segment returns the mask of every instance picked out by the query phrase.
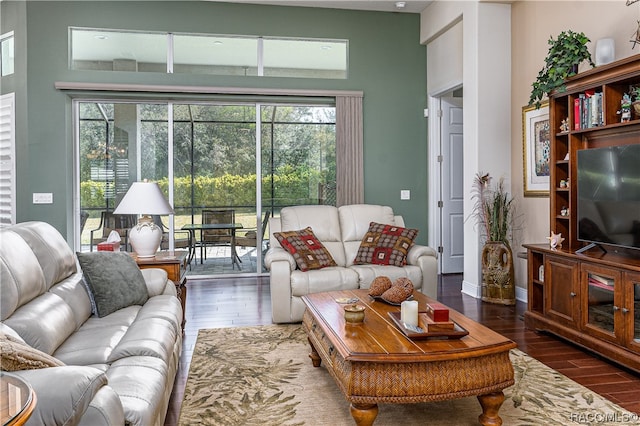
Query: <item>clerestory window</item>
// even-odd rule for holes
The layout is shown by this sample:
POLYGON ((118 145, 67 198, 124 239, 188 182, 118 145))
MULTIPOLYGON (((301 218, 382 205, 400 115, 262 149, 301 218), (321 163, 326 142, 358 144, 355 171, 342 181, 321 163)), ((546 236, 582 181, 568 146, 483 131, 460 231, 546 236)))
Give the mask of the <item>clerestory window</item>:
POLYGON ((14 43, 14 35, 13 31, 0 35, 0 76, 6 76, 14 73, 15 50, 14 43))
POLYGON ((348 70, 348 41, 339 39, 311 39, 252 36, 129 31, 102 29, 70 28, 70 69, 79 70, 144 72, 282 77, 334 79, 346 79, 348 70))

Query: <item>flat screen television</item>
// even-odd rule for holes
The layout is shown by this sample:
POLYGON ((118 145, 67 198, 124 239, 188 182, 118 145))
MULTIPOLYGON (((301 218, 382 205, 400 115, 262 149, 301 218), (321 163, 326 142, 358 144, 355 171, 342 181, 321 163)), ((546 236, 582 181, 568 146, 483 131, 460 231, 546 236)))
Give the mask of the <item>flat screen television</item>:
POLYGON ((586 242, 640 250, 640 143, 636 144, 579 150, 577 154, 577 196, 578 240, 586 242))

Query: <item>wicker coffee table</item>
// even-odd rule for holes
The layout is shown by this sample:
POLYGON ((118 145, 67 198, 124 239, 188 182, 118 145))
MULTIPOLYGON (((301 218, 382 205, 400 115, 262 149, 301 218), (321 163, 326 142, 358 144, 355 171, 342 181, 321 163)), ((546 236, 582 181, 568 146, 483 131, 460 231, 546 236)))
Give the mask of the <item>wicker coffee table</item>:
MULTIPOLYGON (((400 308, 370 298, 365 289, 311 294, 303 297, 306 308, 302 321, 311 345, 311 358, 314 366, 319 367, 322 361, 350 403, 351 413, 357 425, 372 425, 377 415, 379 403, 411 403, 441 401, 476 395, 482 408, 479 420, 482 425, 502 425, 498 412, 504 400, 503 389, 514 384, 514 372, 509 356, 509 350, 516 347, 516 343, 454 311, 450 310, 450 318, 470 333, 466 337, 450 339, 410 339, 403 334, 389 316, 389 312, 397 312, 400 308), (360 324, 347 324, 344 319, 343 305, 335 301, 343 298, 359 298, 359 303, 366 306, 365 321, 360 324)), ((427 303, 436 302, 416 291, 413 298, 419 302, 419 311, 425 311, 427 303)))

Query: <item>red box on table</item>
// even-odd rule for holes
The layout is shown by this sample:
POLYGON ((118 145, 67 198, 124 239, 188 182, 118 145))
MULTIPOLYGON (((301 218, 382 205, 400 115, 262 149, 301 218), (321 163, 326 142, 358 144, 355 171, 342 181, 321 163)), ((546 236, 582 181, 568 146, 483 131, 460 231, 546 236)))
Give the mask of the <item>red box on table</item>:
POLYGON ((429 303, 426 307, 426 311, 429 317, 435 322, 449 322, 449 309, 445 305, 438 303, 429 303))
POLYGON ((119 252, 120 250, 120 242, 102 242, 97 245, 97 250, 100 251, 110 251, 119 252))

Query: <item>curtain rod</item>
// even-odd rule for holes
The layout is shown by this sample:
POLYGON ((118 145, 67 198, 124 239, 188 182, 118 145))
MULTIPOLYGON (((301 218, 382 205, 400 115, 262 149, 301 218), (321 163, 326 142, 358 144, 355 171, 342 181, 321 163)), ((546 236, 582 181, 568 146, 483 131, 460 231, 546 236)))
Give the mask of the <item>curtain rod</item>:
POLYGON ((363 91, 322 90, 257 88, 229 87, 199 86, 165 85, 155 85, 133 84, 76 82, 55 82, 54 87, 59 90, 109 91, 128 92, 182 93, 219 94, 238 94, 276 96, 294 95, 297 96, 329 96, 334 97, 338 96, 363 97, 363 91))

